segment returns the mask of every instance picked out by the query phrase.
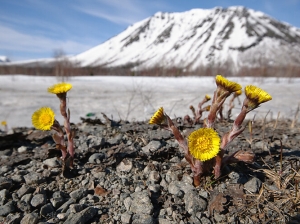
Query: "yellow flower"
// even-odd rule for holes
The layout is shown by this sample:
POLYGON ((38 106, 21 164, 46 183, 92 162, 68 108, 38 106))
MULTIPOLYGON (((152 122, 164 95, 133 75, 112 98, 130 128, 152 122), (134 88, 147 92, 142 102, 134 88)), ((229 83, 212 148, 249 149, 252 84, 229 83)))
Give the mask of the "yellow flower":
POLYGON ((223 77, 224 76, 218 75, 216 77, 216 82, 217 86, 222 88, 230 92, 235 92, 242 89, 241 85, 235 82, 230 81, 223 77))
POLYGON ((205 109, 204 107, 205 111, 210 111, 211 105, 206 106, 205 109))
POLYGON ((272 100, 271 94, 270 96, 266 91, 265 91, 257 87, 252 85, 249 85, 245 87, 245 94, 246 96, 249 101, 248 106, 252 109, 256 108, 257 107, 262 103, 272 100))
POLYGON ((242 94, 242 90, 241 89, 237 91, 235 91, 235 95, 238 96, 242 94))
POLYGON ((6 121, 2 121, 1 124, 2 126, 6 126, 7 124, 7 122, 6 121))
POLYGON ((32 123, 35 128, 41 130, 50 130, 55 120, 55 115, 52 109, 47 107, 43 107, 33 113, 32 118, 32 123))
POLYGON ((64 83, 59 83, 52 86, 48 88, 48 92, 50 93, 57 94, 65 93, 69 91, 72 87, 72 84, 66 83, 62 82, 64 83))
POLYGON ((208 102, 211 98, 210 96, 206 94, 205 97, 208 102))
POLYGON ((189 150, 191 154, 194 158, 198 159, 201 161, 205 161, 213 158, 219 153, 220 147, 220 138, 218 134, 214 129, 210 128, 201 128, 189 134, 188 140, 189 150))
POLYGON ((163 107, 160 107, 154 114, 151 118, 149 122, 149 124, 160 124, 164 121, 165 117, 163 109, 163 107))

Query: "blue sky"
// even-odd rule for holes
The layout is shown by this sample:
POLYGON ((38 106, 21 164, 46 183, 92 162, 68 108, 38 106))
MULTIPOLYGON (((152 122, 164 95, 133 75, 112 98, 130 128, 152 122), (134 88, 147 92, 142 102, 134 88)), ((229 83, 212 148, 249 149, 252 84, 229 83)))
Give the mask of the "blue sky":
POLYGON ((217 6, 226 7, 240 5, 263 12, 278 20, 286 22, 296 27, 300 27, 300 0, 245 0, 241 1, 233 0, 212 0, 208 1, 202 0, 0 0, 0 55, 8 56, 12 61, 21 60, 43 58, 52 58, 55 50, 62 50, 68 55, 77 54, 96 46, 126 29, 129 25, 148 17, 159 11, 168 12, 180 12, 189 10, 193 8, 202 8, 209 9, 217 6))

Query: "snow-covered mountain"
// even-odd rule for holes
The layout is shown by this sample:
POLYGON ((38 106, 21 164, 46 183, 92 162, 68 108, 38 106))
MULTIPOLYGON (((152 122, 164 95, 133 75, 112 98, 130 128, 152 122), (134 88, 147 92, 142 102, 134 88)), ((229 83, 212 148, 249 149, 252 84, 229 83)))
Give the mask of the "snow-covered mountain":
POLYGON ((274 19, 264 13, 243 7, 238 7, 203 9, 194 9, 186 12, 176 13, 166 13, 158 12, 153 16, 145 19, 130 26, 120 34, 97 46, 72 58, 81 64, 81 66, 104 66, 108 67, 123 66, 130 66, 138 68, 146 68, 157 66, 173 67, 173 66, 185 68, 193 70, 202 66, 212 66, 229 65, 236 68, 243 66, 280 65, 300 63, 300 29, 274 19))

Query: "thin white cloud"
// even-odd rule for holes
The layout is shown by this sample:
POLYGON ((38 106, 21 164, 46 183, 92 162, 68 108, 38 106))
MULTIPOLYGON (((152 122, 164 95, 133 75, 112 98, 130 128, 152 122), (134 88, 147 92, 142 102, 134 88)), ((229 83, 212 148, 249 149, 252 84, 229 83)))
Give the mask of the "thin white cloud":
POLYGON ((168 11, 170 8, 170 6, 164 3, 163 5, 160 1, 148 1, 126 0, 121 1, 117 0, 99 0, 93 2, 92 5, 90 1, 83 4, 75 4, 73 7, 77 10, 92 16, 96 16, 117 24, 124 24, 128 25, 136 22, 149 16, 153 14, 157 11, 168 11))
POLYGON ((14 52, 43 53, 52 53, 54 49, 62 49, 68 54, 73 54, 80 53, 91 48, 92 46, 80 43, 70 40, 54 40, 46 37, 40 36, 35 36, 22 33, 8 27, 4 26, 0 24, 0 33, 2 34, 0 40, 0 48, 8 52, 14 52))

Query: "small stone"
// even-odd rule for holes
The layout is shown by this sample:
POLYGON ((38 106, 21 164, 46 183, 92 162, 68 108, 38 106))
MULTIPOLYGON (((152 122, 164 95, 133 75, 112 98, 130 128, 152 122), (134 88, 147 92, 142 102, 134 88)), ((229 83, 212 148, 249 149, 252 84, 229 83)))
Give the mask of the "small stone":
POLYGON ((153 183, 159 183, 161 179, 159 172, 155 171, 152 171, 149 173, 148 180, 149 181, 153 183))
POLYGON ((43 164, 47 165, 49 167, 60 167, 61 165, 61 164, 57 157, 53 157, 55 158, 50 158, 43 161, 43 164))
POLYGON ((150 199, 148 194, 145 192, 136 192, 132 194, 132 200, 130 208, 130 212, 131 211, 134 213, 148 214, 150 215, 153 211, 153 206, 150 199))
POLYGON ((5 220, 5 224, 16 224, 20 223, 20 222, 22 218, 20 213, 15 213, 17 214, 9 214, 7 215, 5 220))
POLYGON ((94 217, 97 213, 97 209, 93 207, 89 207, 79 212, 72 215, 69 215, 67 219, 64 223, 65 224, 83 224, 88 223, 88 221, 94 217))
POLYGON ((134 214, 132 220, 133 218, 132 224, 155 224, 155 220, 154 219, 151 215, 145 214, 134 214))
POLYGON ((20 198, 24 195, 27 194, 32 193, 34 192, 34 188, 27 185, 28 184, 23 184, 22 186, 17 192, 18 197, 20 198))
POLYGON ((83 210, 86 206, 82 204, 72 204, 71 206, 70 204, 69 210, 70 208, 70 212, 74 214, 79 212, 83 210))
POLYGON ((0 206, 0 216, 7 216, 9 214, 14 212, 15 211, 15 207, 13 201, 10 201, 8 202, 4 205, 0 206))
POLYGON ((90 162, 88 163, 96 164, 100 164, 105 158, 106 157, 104 153, 94 153, 94 154, 90 156, 88 161, 90 162))
POLYGON ((250 192, 253 193, 258 193, 262 185, 262 183, 258 178, 254 177, 246 183, 244 185, 244 189, 245 189, 250 192))
POLYGON ((121 215, 121 219, 122 223, 125 223, 126 224, 131 222, 131 219, 132 215, 128 213, 124 213, 121 215))
POLYGON ((0 177, 0 190, 5 189, 10 189, 13 185, 13 183, 11 179, 4 177, 0 177))
POLYGON ((149 186, 148 184, 148 189, 151 191, 156 193, 160 191, 160 187, 162 187, 158 184, 150 184, 149 186))
POLYGON ((88 192, 87 189, 81 188, 80 189, 73 191, 70 193, 70 197, 76 200, 76 201, 79 200, 87 195, 88 192))
POLYGON ((38 213, 28 213, 30 214, 26 214, 22 219, 20 223, 21 224, 37 224, 39 219, 39 217, 38 213))
POLYGON ((185 192, 184 198, 185 208, 188 213, 195 216, 197 212, 202 212, 206 210, 207 206, 207 202, 198 195, 196 191, 192 190, 185 192))
POLYGON ((35 194, 31 200, 31 205, 34 207, 40 207, 46 204, 47 200, 46 195, 42 194, 36 194, 36 196, 35 194))
POLYGON ((147 154, 153 153, 154 152, 161 148, 162 146, 161 142, 159 141, 157 141, 153 140, 149 142, 146 146, 142 147, 142 151, 147 154))
POLYGON ((169 184, 168 189, 169 193, 175 195, 176 195, 180 192, 178 191, 183 191, 185 193, 194 189, 194 186, 186 182, 178 181, 173 181, 169 184))
POLYGON ((126 209, 128 212, 130 209, 130 207, 132 203, 132 198, 130 197, 126 197, 128 198, 125 198, 123 202, 126 209))
POLYGON ((39 173, 32 172, 27 174, 24 177, 26 184, 30 185, 33 184, 40 184, 46 181, 46 179, 39 173))
POLYGON ((44 217, 52 217, 55 210, 54 209, 52 205, 50 204, 52 203, 48 203, 41 207, 40 211, 40 215, 44 217))
POLYGON ((111 145, 115 145, 120 144, 121 140, 122 142, 123 134, 118 134, 113 138, 108 140, 107 142, 111 145))
POLYGON ((133 165, 131 161, 128 159, 126 158, 124 159, 118 164, 116 168, 117 172, 130 172, 131 168, 132 170, 133 165))
POLYGON ((17 149, 18 153, 23 153, 29 150, 28 149, 26 146, 22 146, 17 149))
POLYGON ((69 199, 69 200, 65 202, 65 203, 56 210, 56 212, 61 213, 65 213, 68 209, 71 204, 75 204, 76 202, 76 200, 72 198, 69 199))

